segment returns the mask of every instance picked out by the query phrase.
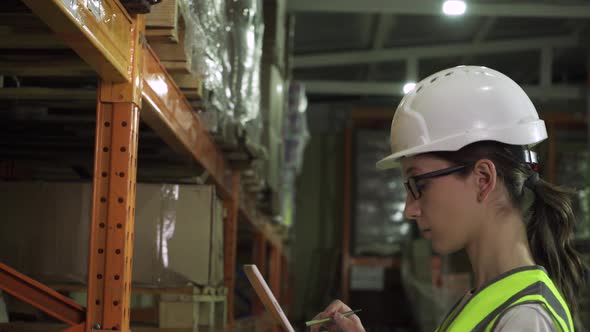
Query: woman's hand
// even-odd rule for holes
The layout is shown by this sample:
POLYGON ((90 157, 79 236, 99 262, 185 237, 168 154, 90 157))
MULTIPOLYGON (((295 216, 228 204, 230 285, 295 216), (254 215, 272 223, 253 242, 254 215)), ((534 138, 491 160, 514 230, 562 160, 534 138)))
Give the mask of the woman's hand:
POLYGON ((360 319, 356 314, 351 315, 347 317, 342 316, 341 314, 352 310, 348 306, 339 300, 335 300, 322 312, 317 315, 313 318, 314 320, 328 318, 334 318, 335 321, 313 326, 311 328, 311 332, 319 332, 322 326, 328 329, 329 332, 363 332, 365 331, 360 319))

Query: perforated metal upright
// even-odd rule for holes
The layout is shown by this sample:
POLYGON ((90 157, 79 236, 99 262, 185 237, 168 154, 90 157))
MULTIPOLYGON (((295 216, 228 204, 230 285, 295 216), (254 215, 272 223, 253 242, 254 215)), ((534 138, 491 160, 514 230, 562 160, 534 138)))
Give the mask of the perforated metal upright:
POLYGON ((141 103, 143 60, 143 39, 145 24, 143 16, 135 17, 131 35, 133 36, 130 49, 133 56, 131 66, 131 81, 123 83, 114 83, 101 80, 99 84, 97 110, 93 197, 93 206, 89 255, 88 296, 87 309, 87 331, 99 329, 128 331, 132 272, 136 182, 139 114, 141 103))

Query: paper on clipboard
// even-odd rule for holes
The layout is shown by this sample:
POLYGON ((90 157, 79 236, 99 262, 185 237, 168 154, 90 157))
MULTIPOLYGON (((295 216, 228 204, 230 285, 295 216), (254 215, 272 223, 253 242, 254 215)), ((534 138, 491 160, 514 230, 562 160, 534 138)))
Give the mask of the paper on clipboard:
POLYGON ((249 264, 243 266, 245 272, 256 293, 264 305, 266 310, 270 311, 274 319, 281 324, 286 331, 291 332, 295 332, 291 324, 288 320, 282 309, 276 300, 272 292, 256 266, 257 265, 249 264))

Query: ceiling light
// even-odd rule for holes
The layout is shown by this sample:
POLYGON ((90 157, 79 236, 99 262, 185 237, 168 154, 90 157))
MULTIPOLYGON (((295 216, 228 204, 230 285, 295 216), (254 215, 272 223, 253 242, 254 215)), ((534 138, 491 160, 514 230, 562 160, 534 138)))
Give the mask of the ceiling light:
POLYGON ((444 2, 442 9, 444 14, 451 16, 457 16, 462 15, 465 13, 466 9, 466 4, 464 1, 460 0, 448 0, 444 2))
POLYGON ((403 90, 404 94, 406 94, 413 90, 415 88, 416 84, 415 82, 408 82, 403 86, 403 90))

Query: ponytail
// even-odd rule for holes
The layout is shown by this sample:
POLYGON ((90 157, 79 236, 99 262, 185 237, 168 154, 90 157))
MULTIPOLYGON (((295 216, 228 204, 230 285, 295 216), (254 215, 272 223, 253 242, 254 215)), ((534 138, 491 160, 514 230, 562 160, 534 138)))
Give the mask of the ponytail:
POLYGON ((550 277, 556 284, 568 304, 573 316, 578 309, 576 293, 584 283, 584 265, 574 247, 573 233, 575 225, 575 218, 572 207, 571 199, 576 192, 572 189, 554 185, 541 179, 537 181, 530 184, 530 189, 534 191, 536 197, 529 210, 529 220, 527 224, 527 234, 532 253, 536 263, 545 267, 550 277))

